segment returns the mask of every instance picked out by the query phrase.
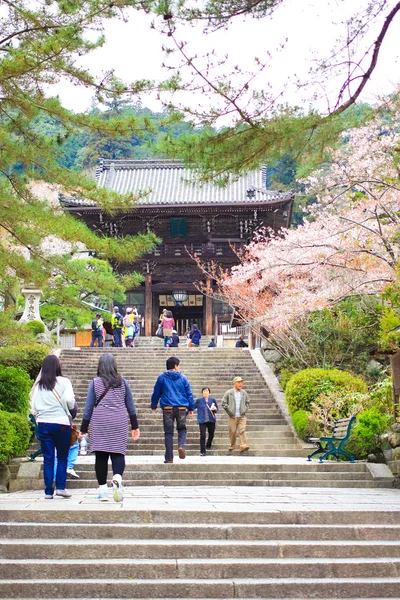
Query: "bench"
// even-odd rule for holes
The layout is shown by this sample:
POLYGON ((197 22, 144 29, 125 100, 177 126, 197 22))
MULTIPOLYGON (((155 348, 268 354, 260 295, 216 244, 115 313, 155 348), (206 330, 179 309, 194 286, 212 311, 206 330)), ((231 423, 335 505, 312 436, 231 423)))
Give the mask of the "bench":
POLYGON ((311 461, 312 457, 318 454, 322 454, 324 455, 319 457, 319 462, 322 463, 324 459, 331 455, 336 456, 337 460, 339 460, 339 456, 345 456, 354 464, 355 457, 343 449, 350 436, 352 426, 356 423, 356 417, 353 416, 345 419, 340 419, 335 422, 333 432, 331 437, 323 436, 319 438, 309 437, 308 440, 318 448, 313 453, 308 456, 308 461, 311 461))
POLYGON ((34 453, 30 454, 30 460, 34 462, 35 458, 42 454, 41 444, 40 440, 38 436, 38 426, 35 418, 33 414, 29 414, 29 419, 32 423, 34 427, 34 430, 35 436, 39 443, 39 449, 34 453))

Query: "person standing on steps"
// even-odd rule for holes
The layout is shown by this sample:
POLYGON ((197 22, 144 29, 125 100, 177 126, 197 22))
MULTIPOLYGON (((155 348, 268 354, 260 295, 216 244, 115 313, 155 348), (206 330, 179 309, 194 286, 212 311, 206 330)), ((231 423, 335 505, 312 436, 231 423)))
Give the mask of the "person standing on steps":
POLYGON ((200 456, 206 456, 206 450, 211 450, 212 446, 212 442, 214 437, 216 424, 216 415, 218 411, 218 407, 216 399, 209 396, 211 392, 209 387, 202 387, 202 398, 198 398, 195 402, 195 410, 197 410, 197 421, 199 425, 200 433, 200 456), (206 431, 208 431, 208 438, 206 444, 206 431))
POLYGON ((56 495, 65 498, 70 498, 71 494, 66 488, 66 476, 68 455, 70 449, 71 427, 71 413, 75 408, 75 398, 71 382, 68 378, 62 376, 60 360, 54 355, 47 355, 44 360, 40 374, 31 391, 31 408, 37 422, 39 437, 43 454, 43 471, 45 487, 45 499, 53 499, 54 493, 53 485, 55 454, 56 449, 58 460, 55 480, 56 482, 56 495))
POLYGON ((201 332, 198 327, 197 324, 194 323, 191 330, 189 334, 190 340, 188 343, 188 347, 191 348, 192 346, 199 347, 200 343, 200 340, 202 336, 201 332))
POLYGON ((192 416, 194 408, 194 399, 188 379, 179 371, 180 360, 176 357, 170 357, 166 362, 166 371, 159 376, 155 384, 151 400, 151 408, 153 413, 155 413, 159 402, 163 413, 163 421, 165 444, 165 458, 164 463, 173 463, 173 447, 174 421, 176 421, 176 426, 178 434, 178 452, 180 460, 186 457, 184 446, 186 441, 186 434, 187 430, 186 421, 187 416, 192 416))
POLYGON ((248 344, 244 341, 244 337, 242 334, 237 341, 235 345, 236 348, 247 348, 248 346, 248 344))
POLYGON ((167 311, 161 321, 161 326, 163 334, 164 340, 164 347, 168 347, 172 339, 172 332, 175 325, 175 322, 171 311, 167 311))
POLYGON ((223 395, 222 406, 228 415, 228 420, 230 443, 229 452, 234 451, 236 447, 236 435, 239 434, 240 442, 240 453, 249 450, 246 438, 246 413, 249 407, 250 403, 247 392, 243 388, 243 379, 238 376, 233 378, 233 388, 230 389, 223 395))
POLYGON ((132 437, 135 441, 139 439, 140 435, 136 412, 131 390, 127 381, 118 374, 116 361, 113 355, 105 352, 100 358, 98 364, 97 377, 90 383, 84 409, 80 433, 85 434, 89 431, 90 443, 90 451, 95 453, 95 470, 99 486, 98 497, 100 501, 108 501, 107 475, 108 471, 108 459, 111 458, 113 473, 113 498, 117 503, 123 500, 122 478, 125 467, 125 456, 128 444, 128 426, 127 415, 129 415, 132 431, 132 437))
POLYGON ((93 347, 97 339, 97 344, 100 349, 103 345, 103 320, 100 314, 96 314, 96 318, 92 320, 91 328, 92 326, 92 339, 89 347, 93 347))
POLYGON ((111 323, 113 332, 114 342, 114 347, 122 347, 122 338, 123 318, 119 311, 119 309, 116 305, 113 309, 113 314, 111 318, 111 323))

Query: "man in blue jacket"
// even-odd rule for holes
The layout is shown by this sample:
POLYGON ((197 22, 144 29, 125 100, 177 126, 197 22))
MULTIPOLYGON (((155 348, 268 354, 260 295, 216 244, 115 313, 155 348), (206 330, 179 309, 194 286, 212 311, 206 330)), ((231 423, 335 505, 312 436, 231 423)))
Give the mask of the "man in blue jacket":
POLYGON ((179 458, 183 459, 186 457, 184 448, 186 440, 186 416, 192 416, 194 408, 194 400, 190 385, 187 378, 179 371, 180 360, 176 357, 170 357, 166 362, 166 366, 167 370, 158 377, 154 389, 151 400, 151 410, 155 413, 160 400, 160 406, 163 411, 163 421, 165 441, 165 458, 164 463, 173 463, 173 447, 174 419, 176 422, 176 426, 178 433, 178 450, 179 458))

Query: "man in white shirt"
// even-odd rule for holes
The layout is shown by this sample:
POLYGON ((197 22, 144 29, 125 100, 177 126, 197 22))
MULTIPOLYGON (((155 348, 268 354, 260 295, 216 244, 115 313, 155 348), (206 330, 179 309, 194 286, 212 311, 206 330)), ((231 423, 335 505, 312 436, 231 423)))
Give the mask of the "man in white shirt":
POLYGON ((243 379, 238 376, 233 379, 233 387, 225 393, 222 402, 222 406, 228 414, 228 419, 230 442, 229 452, 235 451, 236 445, 236 435, 239 434, 240 444, 240 453, 249 450, 246 438, 246 413, 250 403, 247 393, 243 388, 243 379))

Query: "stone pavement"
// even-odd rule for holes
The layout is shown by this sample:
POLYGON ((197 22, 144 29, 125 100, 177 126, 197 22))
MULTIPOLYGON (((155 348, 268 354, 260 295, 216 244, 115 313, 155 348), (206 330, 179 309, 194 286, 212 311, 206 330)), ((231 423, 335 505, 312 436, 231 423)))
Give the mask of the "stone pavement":
POLYGON ((45 500, 42 491, 16 492, 0 496, 0 597, 7 599, 109 599, 136 598, 144 600, 177 598, 242 599, 291 599, 400 598, 400 489, 317 488, 232 486, 194 486, 189 487, 173 486, 129 486, 123 503, 99 503, 94 488, 73 490, 73 498, 45 500))
POLYGON ((123 510, 174 511, 195 511, 208 512, 219 511, 240 512, 328 511, 398 511, 400 524, 400 490, 394 489, 314 488, 277 487, 271 488, 247 486, 226 487, 216 486, 182 487, 146 486, 125 489, 124 503, 99 503, 96 489, 85 489, 73 490, 71 499, 54 498, 53 500, 44 500, 43 491, 26 491, 0 495, 0 510, 45 510, 91 511, 97 509, 119 511, 123 510))

